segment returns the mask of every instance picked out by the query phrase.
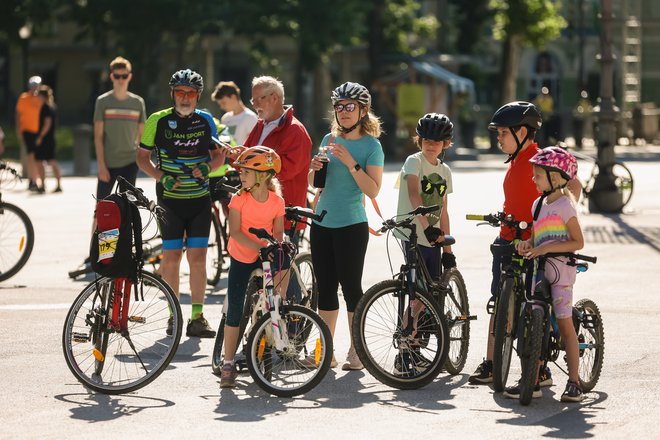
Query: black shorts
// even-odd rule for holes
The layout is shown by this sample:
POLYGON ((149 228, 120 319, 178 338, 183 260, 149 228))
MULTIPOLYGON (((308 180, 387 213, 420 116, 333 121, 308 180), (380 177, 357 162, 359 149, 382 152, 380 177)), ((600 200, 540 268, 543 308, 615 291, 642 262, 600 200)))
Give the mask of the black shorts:
POLYGON ((96 196, 98 200, 104 199, 106 197, 111 194, 116 181, 117 177, 121 176, 127 180, 130 184, 135 185, 138 170, 138 166, 135 162, 120 168, 109 168, 110 178, 108 182, 97 181, 97 189, 96 196))
POLYGON ((189 199, 175 199, 158 197, 158 205, 166 210, 160 223, 160 230, 162 238, 164 250, 175 250, 182 249, 184 242, 184 235, 186 238, 186 248, 207 248, 210 228, 212 219, 211 206, 211 200, 209 196, 204 197, 189 199))
POLYGON ((36 147, 35 152, 35 158, 40 161, 49 161, 55 159, 55 144, 53 139, 51 137, 50 141, 46 140, 36 147))
POLYGON ((30 154, 35 153, 36 149, 38 148, 36 145, 36 140, 39 134, 35 133, 27 132, 22 132, 22 136, 25 144, 26 145, 27 153, 30 154))

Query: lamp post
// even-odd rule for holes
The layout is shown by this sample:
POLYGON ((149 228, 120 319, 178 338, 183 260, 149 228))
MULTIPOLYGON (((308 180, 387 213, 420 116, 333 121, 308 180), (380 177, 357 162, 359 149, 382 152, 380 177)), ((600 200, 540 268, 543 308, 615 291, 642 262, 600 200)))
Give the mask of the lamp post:
MULTIPOLYGON (((29 49, 30 39, 32 32, 32 24, 28 19, 25 24, 18 30, 18 35, 21 40, 22 58, 22 67, 23 81, 26 81, 28 77, 29 59, 29 49)), ((27 171, 28 170, 27 153, 26 147, 23 141, 19 141, 19 155, 23 170, 22 175, 24 178, 29 177, 27 171)))
POLYGON ((622 193, 617 188, 612 170, 615 160, 614 147, 616 143, 616 112, 613 96, 613 78, 614 60, 612 52, 612 0, 601 0, 601 22, 600 45, 601 51, 600 55, 601 71, 600 96, 600 109, 597 115, 598 119, 598 145, 597 158, 598 172, 589 202, 589 211, 605 213, 616 213, 621 212, 623 205, 622 193))

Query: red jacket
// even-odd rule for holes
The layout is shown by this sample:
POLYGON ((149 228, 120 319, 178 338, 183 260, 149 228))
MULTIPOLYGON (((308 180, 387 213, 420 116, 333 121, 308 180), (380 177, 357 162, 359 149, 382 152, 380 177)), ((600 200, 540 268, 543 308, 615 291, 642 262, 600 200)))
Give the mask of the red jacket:
MULTIPOLYGON (((283 198, 286 206, 306 206, 307 190, 308 184, 307 177, 311 159, 312 141, 303 124, 293 116, 293 107, 289 106, 285 111, 285 115, 278 126, 263 140, 262 145, 274 149, 282 159, 282 168, 277 177, 281 185, 283 198)), ((263 120, 259 119, 244 144, 246 147, 257 146, 265 125, 263 120)), ((301 225, 300 230, 305 226, 301 225)))

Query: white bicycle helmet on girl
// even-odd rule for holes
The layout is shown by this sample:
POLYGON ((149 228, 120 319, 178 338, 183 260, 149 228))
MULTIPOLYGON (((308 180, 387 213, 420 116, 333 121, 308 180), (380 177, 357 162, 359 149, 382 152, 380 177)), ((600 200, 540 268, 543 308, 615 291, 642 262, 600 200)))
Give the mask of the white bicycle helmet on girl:
POLYGON ((350 82, 346 82, 333 90, 331 97, 332 103, 333 105, 342 100, 353 100, 365 106, 370 107, 371 105, 371 95, 366 87, 358 83, 350 82))

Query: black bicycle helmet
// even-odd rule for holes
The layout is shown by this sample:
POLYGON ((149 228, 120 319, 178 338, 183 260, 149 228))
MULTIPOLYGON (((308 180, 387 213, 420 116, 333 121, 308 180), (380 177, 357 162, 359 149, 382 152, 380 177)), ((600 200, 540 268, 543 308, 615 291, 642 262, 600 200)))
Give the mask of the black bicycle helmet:
POLYGON ((443 114, 433 113, 429 113, 419 119, 416 129, 416 133, 422 138, 437 141, 441 141, 450 140, 453 135, 453 124, 447 116, 443 114))
POLYGON ((542 119, 539 111, 534 104, 523 101, 515 101, 504 105, 495 112, 488 126, 489 130, 497 131, 497 127, 513 127, 526 126, 537 131, 542 125, 542 119))
POLYGON ((184 70, 180 70, 174 73, 171 78, 168 85, 172 88, 176 86, 186 86, 191 87, 195 89, 199 92, 203 91, 204 85, 202 76, 198 73, 190 69, 186 69, 184 70))
POLYGON ((517 144, 516 151, 510 155, 505 164, 515 159, 522 147, 528 139, 533 138, 531 131, 535 131, 541 128, 542 124, 541 114, 534 104, 524 101, 515 101, 506 104, 499 108, 494 114, 488 126, 489 131, 497 131, 497 127, 508 127, 510 130, 517 144), (518 139, 514 129, 524 126, 528 128, 527 133, 522 141, 518 139))
POLYGON ((342 100, 354 100, 363 105, 370 107, 371 103, 371 95, 366 87, 358 83, 350 82, 346 82, 333 90, 331 97, 332 103, 333 105, 342 100))

